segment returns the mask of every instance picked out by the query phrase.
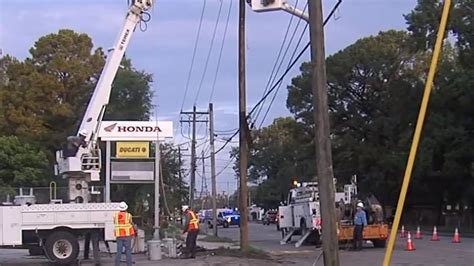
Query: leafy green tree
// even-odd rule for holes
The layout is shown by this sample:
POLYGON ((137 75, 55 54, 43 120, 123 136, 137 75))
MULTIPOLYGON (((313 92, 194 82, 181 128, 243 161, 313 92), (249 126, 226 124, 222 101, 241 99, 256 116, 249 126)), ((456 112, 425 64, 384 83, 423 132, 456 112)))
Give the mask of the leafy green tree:
MULTIPOLYGON (((7 56, 2 61, 2 69, 8 81, 0 86, 0 97, 3 107, 1 111, 5 119, 5 124, 2 129, 4 135, 14 135, 40 144, 52 152, 58 149, 60 143, 64 141, 66 136, 75 134, 91 95, 105 63, 105 56, 100 48, 93 50, 93 44, 91 38, 85 34, 78 34, 71 30, 61 30, 56 34, 50 34, 40 38, 30 50, 31 57, 22 62, 7 56)), ((114 82, 110 103, 106 112, 106 118, 122 120, 128 119, 133 120, 148 119, 151 107, 152 94, 150 90, 151 75, 133 68, 131 60, 125 58, 114 82)))
POLYGON ((28 187, 42 185, 46 185, 49 180, 45 180, 45 175, 48 167, 46 155, 41 150, 34 146, 27 143, 24 143, 16 137, 0 137, 0 183, 1 187, 0 192, 0 199, 5 200, 4 195, 7 193, 12 193, 12 187, 28 187))
MULTIPOLYGON (((464 0, 454 0, 449 18, 447 30, 454 44, 454 50, 446 50, 446 44, 443 53, 448 53, 450 60, 443 60, 436 78, 431 105, 432 113, 428 118, 424 136, 424 140, 420 148, 431 151, 431 156, 426 160, 432 165, 428 180, 436 189, 436 194, 441 195, 439 202, 440 213, 443 204, 454 204, 459 203, 463 204, 474 205, 474 156, 472 152, 474 148, 474 105, 474 93, 472 89, 474 85, 474 52, 472 48, 474 40, 474 28, 472 12, 474 5, 474 1, 464 0)), ((408 29, 413 35, 418 50, 429 49, 433 47, 437 32, 442 8, 442 1, 419 1, 414 10, 405 16, 408 24, 408 29)))
MULTIPOLYGON (((301 124, 298 124, 292 117, 276 118, 271 125, 252 132, 253 136, 253 142, 250 150, 249 165, 249 181, 256 182, 266 179, 259 187, 255 196, 255 202, 259 204, 265 204, 266 207, 276 207, 288 192, 292 181, 295 177, 300 181, 311 180, 314 175, 314 150, 312 142, 312 137, 307 134, 301 124)), ((234 167, 238 177, 239 158, 238 160, 238 150, 234 148, 233 153, 237 158, 234 167)))
MULTIPOLYGON (((0 136, 15 136, 23 142, 32 144, 41 148, 49 161, 49 171, 43 176, 47 178, 52 176, 53 153, 65 142, 67 135, 74 135, 77 130, 83 115, 105 63, 105 56, 101 49, 94 49, 92 40, 88 35, 77 33, 71 30, 59 30, 58 33, 49 34, 38 39, 30 50, 30 56, 22 61, 16 59, 8 55, 0 58, 0 136)), ((105 118, 120 120, 148 120, 152 106, 151 101, 152 97, 151 88, 152 76, 146 72, 137 70, 133 66, 130 59, 124 58, 120 69, 114 81, 110 102, 106 110, 105 118)))
POLYGON ((153 96, 150 85, 152 82, 152 75, 145 72, 134 69, 132 65, 131 60, 125 57, 122 61, 121 66, 113 83, 110 99, 110 103, 107 107, 104 118, 104 120, 119 120, 128 121, 132 120, 143 121, 149 120, 152 107, 152 101, 153 96))
MULTIPOLYGON (((328 87, 335 175, 340 183, 348 182, 353 174, 357 175, 363 192, 376 192, 383 202, 392 203, 396 196, 396 189, 403 171, 403 162, 406 158, 409 141, 414 125, 422 87, 421 73, 425 66, 424 55, 412 52, 410 37, 405 31, 387 31, 378 35, 361 39, 352 45, 327 58, 328 87)), ((311 70, 309 64, 302 64, 302 74, 294 78, 289 88, 287 103, 288 108, 310 133, 314 127, 311 85, 311 70)))

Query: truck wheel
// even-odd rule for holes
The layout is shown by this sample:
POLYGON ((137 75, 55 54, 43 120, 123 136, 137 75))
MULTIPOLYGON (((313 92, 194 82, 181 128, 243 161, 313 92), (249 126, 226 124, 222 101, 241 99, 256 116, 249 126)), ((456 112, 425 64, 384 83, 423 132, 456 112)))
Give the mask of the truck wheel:
POLYGON ((45 245, 45 251, 47 256, 49 260, 55 263, 62 265, 66 265, 71 264, 76 261, 79 251, 79 244, 76 236, 69 232, 65 231, 56 231, 47 237, 45 245))
POLYGON ((386 246, 386 240, 380 239, 372 239, 374 240, 370 240, 373 242, 374 248, 385 248, 386 246))

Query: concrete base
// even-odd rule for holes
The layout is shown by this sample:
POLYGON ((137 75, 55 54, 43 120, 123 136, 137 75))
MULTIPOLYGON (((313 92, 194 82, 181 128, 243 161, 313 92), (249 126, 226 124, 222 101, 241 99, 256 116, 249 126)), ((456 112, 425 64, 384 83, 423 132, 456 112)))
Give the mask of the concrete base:
POLYGON ((161 248, 161 241, 159 240, 150 240, 146 243, 148 243, 148 250, 149 260, 153 261, 160 260, 162 259, 161 248))

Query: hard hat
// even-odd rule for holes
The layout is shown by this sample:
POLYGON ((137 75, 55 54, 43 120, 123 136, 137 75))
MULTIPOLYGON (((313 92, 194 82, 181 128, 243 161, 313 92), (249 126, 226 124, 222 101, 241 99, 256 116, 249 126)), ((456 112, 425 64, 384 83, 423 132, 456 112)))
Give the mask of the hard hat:
POLYGON ((357 207, 364 208, 364 204, 362 202, 358 202, 360 203, 357 203, 357 207))
POLYGON ((189 207, 188 205, 184 205, 183 204, 182 209, 183 212, 187 210, 189 207))
POLYGON ((88 131, 86 129, 82 129, 79 131, 79 135, 82 136, 86 137, 88 135, 88 131))
POLYGON ((122 211, 124 211, 128 209, 128 205, 123 201, 119 203, 119 209, 122 211))

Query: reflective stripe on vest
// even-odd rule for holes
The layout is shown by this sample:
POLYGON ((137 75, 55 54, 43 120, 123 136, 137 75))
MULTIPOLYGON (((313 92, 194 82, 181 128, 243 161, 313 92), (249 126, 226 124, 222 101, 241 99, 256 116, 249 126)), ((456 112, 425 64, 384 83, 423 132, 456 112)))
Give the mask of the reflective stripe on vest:
POLYGON ((189 210, 189 214, 191 215, 191 218, 189 222, 188 229, 190 231, 198 230, 199 228, 199 220, 196 216, 194 212, 194 211, 189 210))
POLYGON ((135 234, 134 229, 131 223, 130 222, 131 218, 131 214, 127 212, 118 212, 114 214, 114 222, 115 228, 114 233, 115 237, 125 237, 134 236, 135 234))

